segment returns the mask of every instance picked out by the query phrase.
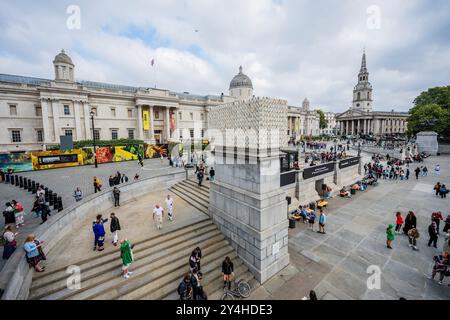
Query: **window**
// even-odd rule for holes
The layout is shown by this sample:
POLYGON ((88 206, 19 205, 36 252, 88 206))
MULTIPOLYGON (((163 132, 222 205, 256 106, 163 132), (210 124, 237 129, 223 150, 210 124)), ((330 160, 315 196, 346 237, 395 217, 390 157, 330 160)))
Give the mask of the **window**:
POLYGON ((179 120, 182 120, 182 112, 179 112, 178 114, 179 116, 179 120))
POLYGON ((190 114, 190 120, 194 120, 194 117, 192 111, 190 114))
POLYGON ((96 117, 97 115, 97 108, 93 107, 92 109, 91 107, 91 112, 93 112, 96 117))
POLYGON ((194 138, 194 129, 189 129, 190 133, 190 137, 193 138, 194 138))
POLYGON ((100 133, 98 129, 94 129, 94 139, 96 140, 100 140, 100 133))
POLYGON ((127 110, 128 114, 128 118, 132 118, 133 116, 133 110, 131 109, 129 109, 127 110))
POLYGON ((111 108, 111 115, 112 117, 116 117, 116 109, 115 108, 111 108))
POLYGON ((361 98, 361 94, 359 91, 357 94, 357 100, 360 100, 361 98))
POLYGON ((159 111, 154 111, 154 115, 155 119, 159 119, 159 111))
POLYGON ((111 129, 111 139, 113 140, 117 140, 118 138, 118 131, 117 129, 113 129, 112 131, 111 129))
POLYGON ((134 129, 128 129, 128 139, 134 139, 134 129))
POLYGON ((17 106, 15 105, 11 105, 9 106, 10 108, 10 115, 13 116, 17 116, 17 106))
POLYGON ((35 109, 35 115, 39 117, 42 116, 42 110, 41 106, 36 106, 35 109))
POLYGON ((69 105, 64 105, 64 115, 70 115, 70 109, 69 105))
POLYGON ((43 142, 43 130, 36 130, 37 137, 37 141, 39 142, 43 142))
POLYGON ((73 136, 73 131, 70 129, 65 129, 64 132, 65 132, 65 136, 73 136))
POLYGON ((11 132, 12 142, 21 142, 21 131, 19 130, 12 130, 11 132))

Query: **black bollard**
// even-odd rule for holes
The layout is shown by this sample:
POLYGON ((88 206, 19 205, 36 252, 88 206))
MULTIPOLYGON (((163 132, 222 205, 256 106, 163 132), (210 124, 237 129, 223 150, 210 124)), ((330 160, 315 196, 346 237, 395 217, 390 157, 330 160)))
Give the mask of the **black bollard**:
POLYGON ((35 181, 32 181, 32 193, 35 194, 36 194, 36 192, 37 190, 35 181))
POLYGON ((38 183, 36 183, 36 189, 37 191, 40 186, 40 184, 38 183))
POLYGON ((57 193, 54 193, 53 196, 53 210, 57 210, 58 208, 58 198, 57 193))
POLYGON ((19 186, 19 176, 17 175, 15 175, 15 186, 19 186))
POLYGON ((49 201, 49 192, 48 187, 46 187, 44 188, 45 194, 45 202, 48 203, 49 201))
POLYGON ((32 190, 32 181, 33 180, 29 179, 28 186, 28 191, 31 192, 32 190))
POLYGON ((23 178, 21 175, 19 178, 19 187, 22 188, 23 188, 23 178))
POLYGON ((62 201, 62 197, 60 196, 59 195, 57 199, 58 201, 58 212, 62 211, 63 209, 62 201))
POLYGON ((7 173, 5 176, 5 181, 6 183, 10 183, 10 174, 7 173))
POLYGON ((24 189, 28 189, 28 179, 25 177, 24 176, 23 183, 23 187, 24 189))
POLYGON ((49 201, 48 201, 50 206, 53 205, 53 192, 54 191, 50 190, 48 192, 49 201))
POLYGON ((14 182, 14 175, 12 174, 10 174, 10 184, 12 184, 13 186, 14 182))

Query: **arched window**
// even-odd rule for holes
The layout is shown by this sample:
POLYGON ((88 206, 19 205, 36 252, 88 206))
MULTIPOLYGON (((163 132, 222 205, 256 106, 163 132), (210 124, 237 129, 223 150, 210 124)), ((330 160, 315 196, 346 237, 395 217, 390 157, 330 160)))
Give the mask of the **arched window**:
POLYGON ((361 94, 359 91, 357 94, 357 100, 360 100, 361 98, 361 94))
POLYGON ((370 92, 367 92, 367 98, 369 101, 370 97, 370 92))

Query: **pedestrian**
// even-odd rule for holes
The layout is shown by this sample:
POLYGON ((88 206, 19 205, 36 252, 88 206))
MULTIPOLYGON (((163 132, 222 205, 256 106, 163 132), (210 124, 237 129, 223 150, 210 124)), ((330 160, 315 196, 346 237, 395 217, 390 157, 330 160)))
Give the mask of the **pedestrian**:
POLYGON ((445 233, 449 232, 450 228, 450 215, 448 215, 445 221, 445 226, 444 224, 443 232, 445 233))
POLYGON ((78 186, 74 192, 74 195, 73 195, 75 199, 76 203, 77 202, 82 200, 82 193, 79 187, 78 186))
POLYGON ((100 181, 97 177, 94 176, 93 180, 94 192, 95 193, 100 192, 101 190, 102 185, 100 181))
POLYGON ((439 254, 433 257, 433 261, 434 263, 431 276, 428 276, 427 278, 434 281, 434 279, 437 273, 441 274, 440 275, 439 280, 439 285, 442 285, 443 279, 444 281, 445 274, 448 268, 449 259, 449 255, 448 252, 444 252, 441 254, 439 254))
POLYGON ((198 185, 199 186, 201 186, 202 182, 204 177, 203 170, 201 170, 199 169, 197 173, 198 185))
POLYGON ((14 209, 10 202, 8 202, 5 204, 6 208, 3 212, 3 215, 5 219, 5 226, 11 225, 10 224, 15 226, 16 222, 15 216, 14 209))
POLYGON ((138 157, 138 161, 139 165, 141 165, 142 168, 144 166, 142 156, 139 152, 137 156, 138 157))
POLYGON ((403 224, 403 220, 402 216, 400 212, 397 212, 396 215, 396 222, 395 233, 400 234, 400 231, 403 224))
POLYGON ((203 276, 201 272, 197 270, 191 274, 191 285, 193 293, 192 296, 193 300, 207 300, 207 296, 202 287, 201 282, 203 278, 203 276))
POLYGON ((12 199, 11 204, 14 210, 15 220, 16 227, 17 229, 25 225, 25 214, 23 210, 23 206, 15 200, 13 200, 12 199))
POLYGON ((119 206, 120 208, 120 190, 116 187, 114 187, 112 193, 113 193, 114 201, 114 205, 115 207, 119 206))
POLYGON ((114 246, 117 246, 119 237, 118 233, 121 229, 120 222, 118 218, 116 217, 115 213, 111 213, 110 216, 111 221, 110 224, 110 230, 112 234, 113 238, 112 242, 114 246))
POLYGON ((167 198, 165 200, 166 209, 168 214, 168 219, 171 221, 173 221, 174 217, 173 212, 173 200, 170 195, 167 195, 167 198))
POLYGON ((404 234, 407 235, 408 231, 413 228, 416 228, 417 224, 417 219, 414 213, 415 212, 409 211, 405 219, 403 230, 404 234))
POLYGON ((415 172, 416 180, 417 180, 421 171, 419 167, 418 166, 415 170, 415 172))
POLYGON ((139 175, 137 172, 134 177, 134 181, 137 181, 139 179, 139 175))
POLYGON ((215 179, 215 171, 213 167, 212 166, 209 172, 210 177, 210 181, 214 181, 215 179))
POLYGON ((450 191, 446 188, 446 185, 444 184, 440 187, 439 194, 443 200, 443 198, 446 198, 446 194, 450 191))
POLYGON ((391 223, 386 230, 387 239, 386 241, 386 245, 388 249, 392 249, 392 245, 391 247, 392 242, 395 238, 394 226, 391 223))
POLYGON ((5 231, 2 236, 4 242, 3 246, 4 246, 2 258, 5 260, 9 259, 9 258, 13 253, 16 249, 17 246, 16 237, 19 234, 12 231, 12 227, 13 226, 10 225, 6 226, 5 231))
POLYGON ((26 253, 26 259, 30 267, 34 268, 36 272, 45 272, 45 267, 40 267, 40 261, 47 260, 42 250, 42 244, 45 242, 37 240, 34 234, 29 234, 25 240, 23 247, 26 253))
POLYGON ((189 268, 191 273, 193 273, 197 271, 199 271, 199 267, 198 263, 199 261, 197 257, 196 251, 194 250, 193 250, 189 258, 189 268))
POLYGON ((319 233, 326 234, 325 229, 325 225, 327 220, 327 216, 326 215, 323 211, 323 209, 320 209, 319 222, 319 231, 316 231, 319 233))
POLYGON ((39 202, 39 207, 38 212, 39 210, 42 221, 40 224, 42 224, 46 222, 47 220, 47 216, 51 216, 50 211, 51 213, 51 210, 49 206, 44 202, 39 202))
POLYGON ((406 170, 405 179, 408 180, 409 180, 410 171, 408 167, 406 170))
POLYGON ((435 222, 436 224, 437 235, 440 231, 439 225, 440 227, 440 223, 441 219, 443 222, 443 217, 441 211, 436 211, 438 212, 433 212, 431 216, 431 221, 435 222))
POLYGON ((428 172, 428 169, 425 165, 422 170, 422 175, 426 177, 428 172))
POLYGON ((179 294, 180 298, 180 300, 191 300, 193 292, 191 282, 191 275, 190 273, 186 273, 183 278, 177 289, 177 293, 179 294))
POLYGON ((227 255, 226 257, 222 264, 222 272, 224 284, 223 287, 224 289, 227 285, 228 286, 228 290, 231 290, 231 281, 234 275, 234 267, 233 263, 229 257, 227 255))
POLYGON ((420 236, 419 231, 415 228, 413 228, 408 231, 409 247, 412 247, 414 251, 415 249, 416 251, 418 250, 417 245, 417 240, 420 236))
POLYGON ((124 173, 122 177, 124 182, 126 183, 130 180, 128 178, 124 173))
POLYGON ((434 187, 433 190, 435 190, 435 195, 438 196, 439 196, 440 191, 441 187, 441 186, 440 182, 437 182, 434 187))
POLYGON ((120 247, 122 263, 122 273, 124 278, 127 279, 133 274, 129 270, 129 268, 134 260, 133 253, 132 251, 135 245, 131 245, 130 241, 127 239, 123 239, 122 238, 120 247))
POLYGON ((440 166, 438 163, 435 167, 435 173, 438 177, 440 174, 440 166))
POLYGON ((40 186, 39 186, 36 192, 36 195, 39 197, 44 196, 45 198, 45 190, 40 186))
POLYGON ((194 252, 196 256, 197 264, 197 268, 199 272, 201 269, 200 263, 202 256, 202 252, 200 248, 201 247, 196 247, 194 250, 194 252))
POLYGON ((162 224, 163 220, 164 212, 163 208, 158 204, 157 203, 153 210, 153 221, 155 221, 155 216, 156 218, 156 227, 158 230, 162 229, 162 224))
POLYGON ((314 211, 310 212, 308 217, 309 227, 312 230, 310 231, 314 231, 314 226, 316 215, 314 211))
POLYGON ((110 175, 108 180, 109 182, 109 186, 112 187, 114 186, 114 179, 112 175, 110 175))
POLYGON ((109 219, 102 219, 102 215, 100 214, 98 215, 97 215, 96 219, 93 223, 94 241, 94 246, 93 250, 103 251, 104 249, 105 232, 104 225, 108 220, 109 219))
POLYGON ((428 246, 430 247, 432 243, 433 245, 434 246, 432 247, 437 248, 438 233, 436 224, 434 221, 429 225, 428 229, 429 237, 428 246))
POLYGON ((118 170, 114 178, 114 185, 119 185, 121 180, 121 174, 118 170))

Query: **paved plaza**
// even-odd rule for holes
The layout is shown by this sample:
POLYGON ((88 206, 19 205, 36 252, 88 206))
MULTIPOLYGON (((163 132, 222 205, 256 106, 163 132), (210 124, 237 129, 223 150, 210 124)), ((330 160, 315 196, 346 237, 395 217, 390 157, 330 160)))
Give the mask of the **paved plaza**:
MULTIPOLYGON (((421 165, 427 165, 430 171, 429 175, 416 180, 413 174, 409 181, 390 181, 380 180, 380 184, 363 192, 359 192, 352 198, 333 198, 325 211, 328 217, 325 235, 308 230, 303 223, 298 223, 297 228, 289 230, 290 254, 291 262, 289 266, 258 289, 252 295, 251 299, 300 299, 314 289, 320 299, 398 299, 402 297, 409 299, 450 299, 450 290, 448 277, 441 286, 427 279, 424 274, 430 274, 432 265, 432 257, 442 249, 443 239, 438 240, 438 249, 427 247, 428 237, 427 229, 430 222, 430 216, 433 211, 441 210, 444 216, 449 215, 450 199, 437 198, 432 189, 437 181, 450 185, 450 156, 427 158, 421 165), (390 223, 395 224, 395 211, 401 211, 404 218, 409 210, 414 211, 418 219, 418 228, 421 235, 418 243, 419 251, 412 251, 405 235, 397 235, 393 243, 393 250, 387 249, 385 244, 386 238, 385 230, 390 223), (372 265, 378 266, 381 271, 381 289, 369 290, 366 284, 369 276, 366 269, 372 265), (441 166, 441 174, 438 178, 432 170, 438 162, 441 166)), ((411 173, 416 167, 416 162, 410 165, 411 173)))

